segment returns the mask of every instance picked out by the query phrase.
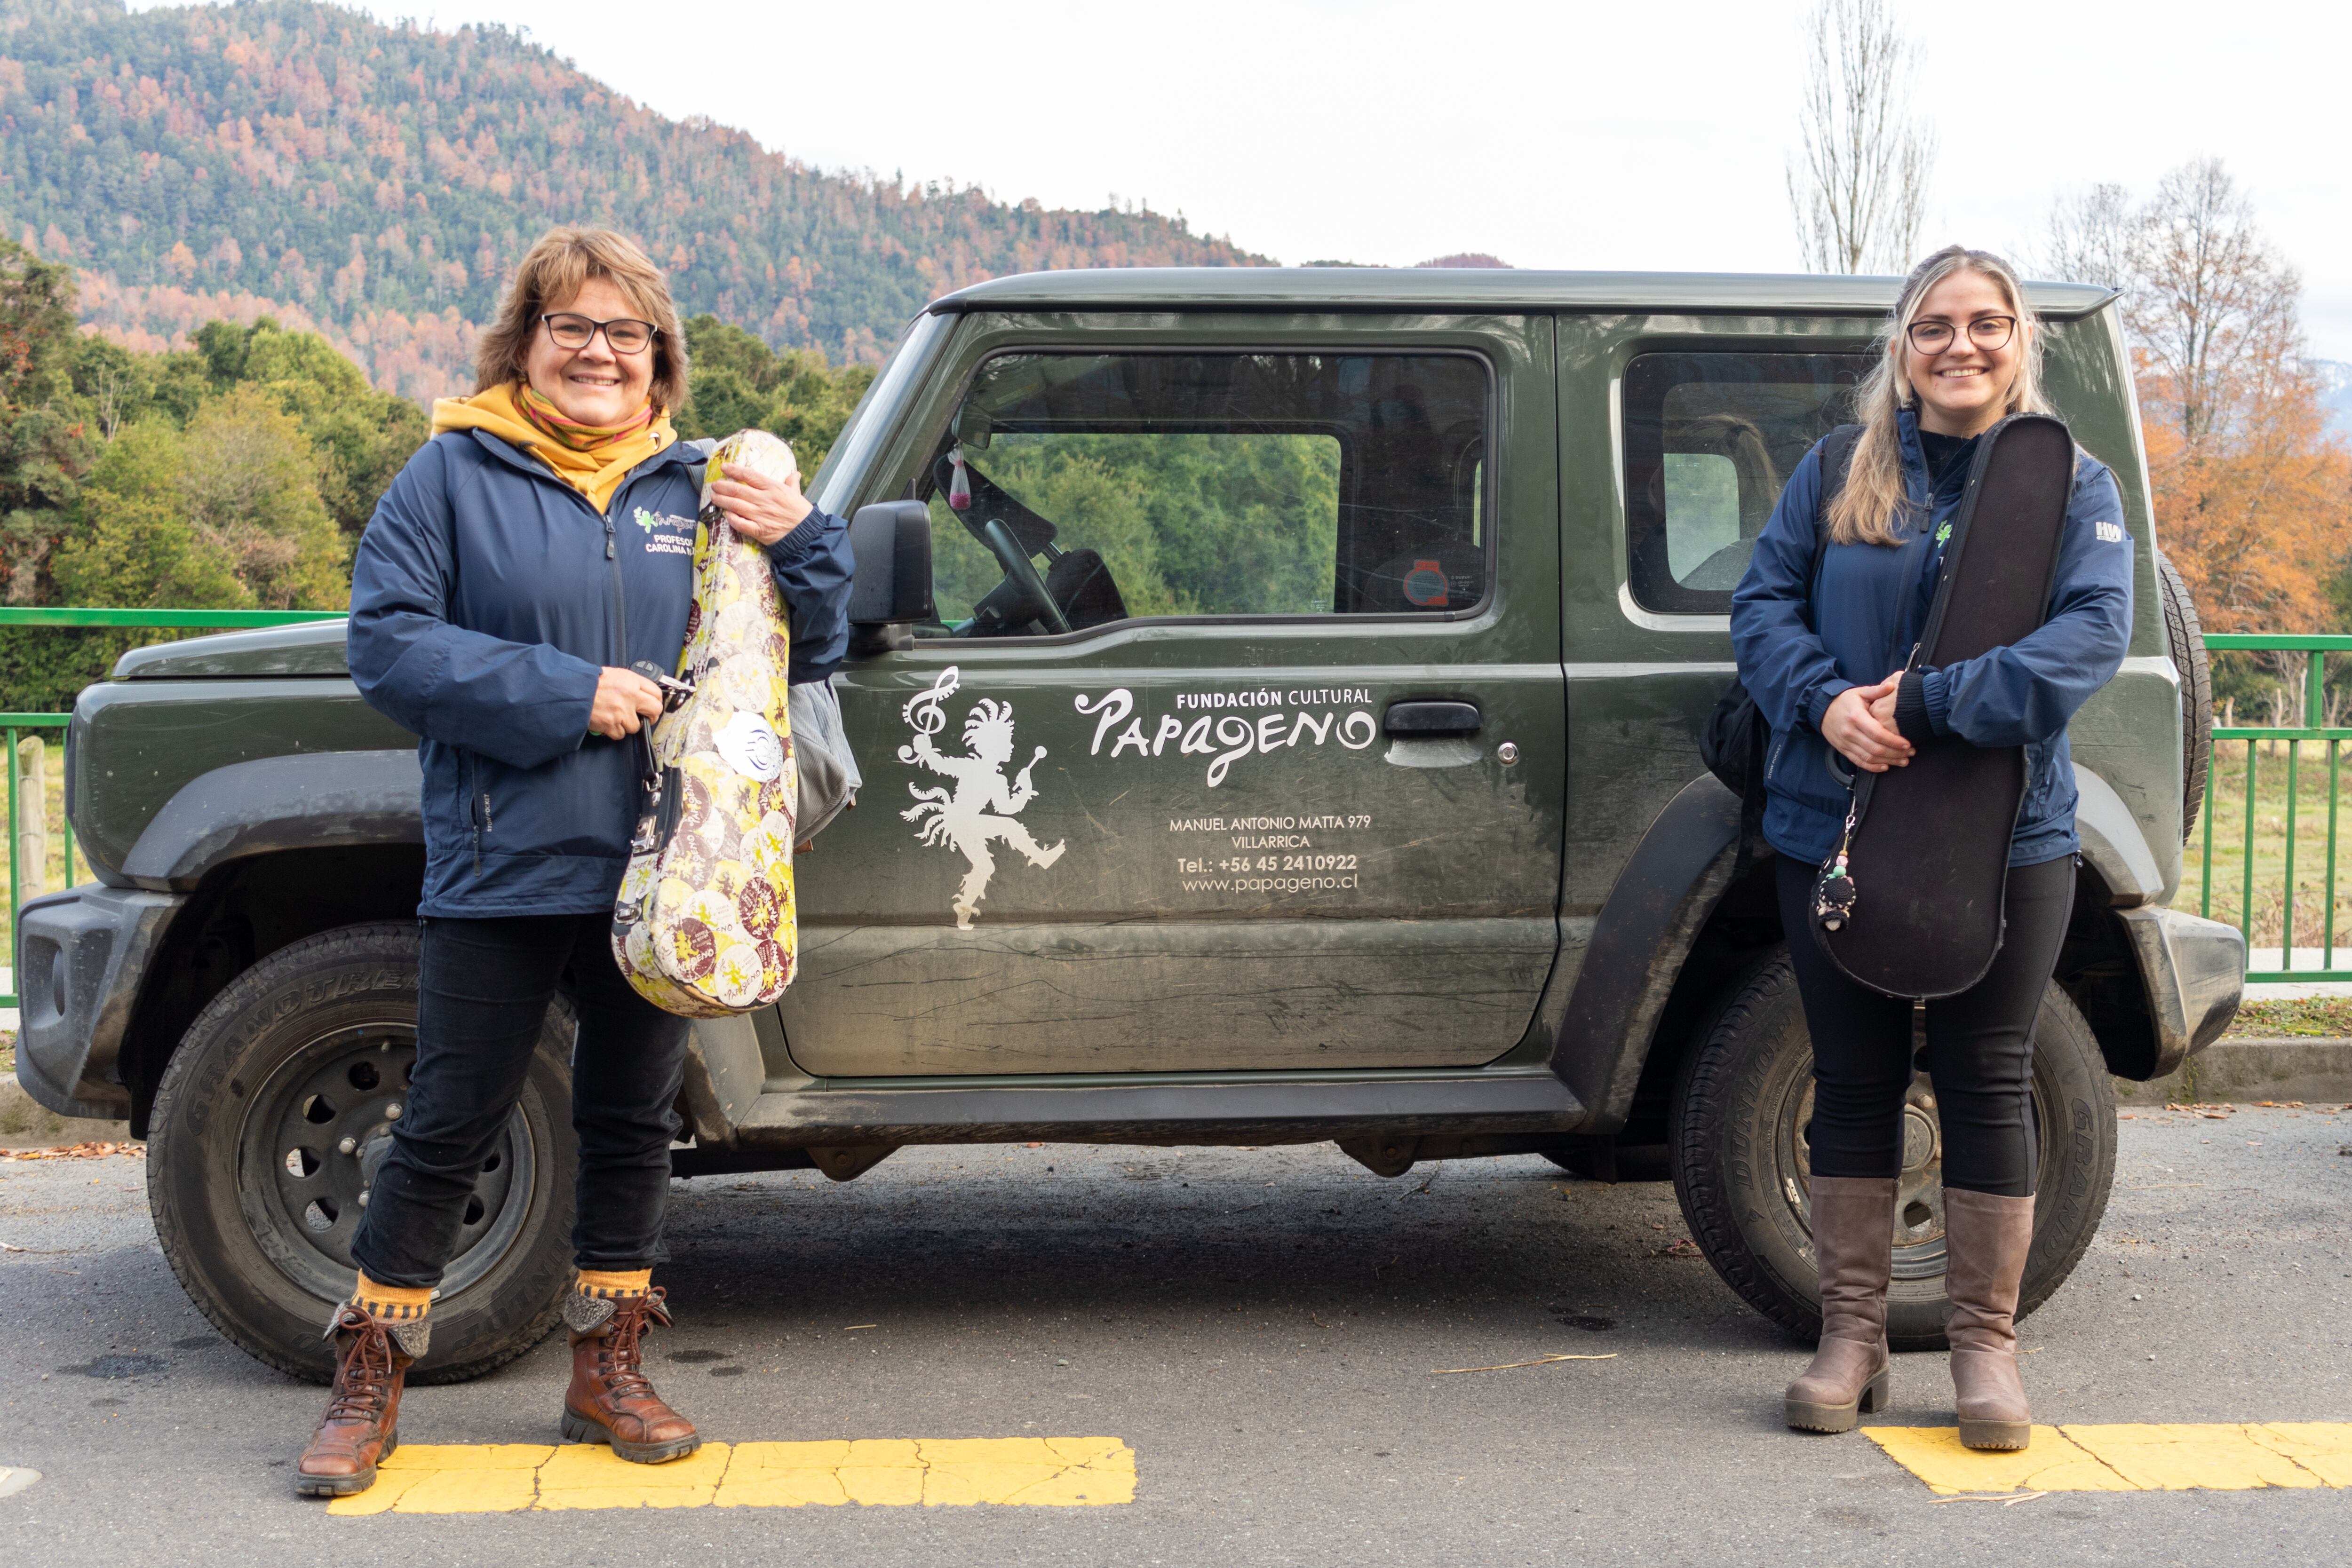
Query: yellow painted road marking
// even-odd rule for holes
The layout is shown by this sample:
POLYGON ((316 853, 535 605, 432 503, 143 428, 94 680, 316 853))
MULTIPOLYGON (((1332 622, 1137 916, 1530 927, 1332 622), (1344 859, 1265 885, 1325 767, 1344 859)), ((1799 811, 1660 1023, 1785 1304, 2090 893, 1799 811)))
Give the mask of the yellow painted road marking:
POLYGON ((1864 1430, 1889 1457, 1944 1495, 2048 1491, 2352 1488, 2352 1423, 2274 1423, 2271 1424, 2145 1424, 2034 1426, 2029 1448, 2017 1452, 1975 1451, 1960 1447, 1955 1427, 1870 1427, 1864 1430))
POLYGON ((1956 1427, 1868 1427, 1864 1432, 1894 1459, 1940 1493, 1987 1493, 2022 1490, 2128 1490, 2137 1489, 2052 1427, 2035 1426, 2028 1449, 2012 1452, 1979 1452, 1960 1447, 1956 1427))
POLYGON ((709 1443, 685 1459, 656 1467, 627 1463, 601 1445, 403 1445, 382 1467, 370 1490, 330 1502, 330 1514, 460 1513, 643 1508, 969 1505, 1096 1506, 1132 1502, 1136 1485, 1136 1455, 1121 1438, 1091 1437, 709 1443))

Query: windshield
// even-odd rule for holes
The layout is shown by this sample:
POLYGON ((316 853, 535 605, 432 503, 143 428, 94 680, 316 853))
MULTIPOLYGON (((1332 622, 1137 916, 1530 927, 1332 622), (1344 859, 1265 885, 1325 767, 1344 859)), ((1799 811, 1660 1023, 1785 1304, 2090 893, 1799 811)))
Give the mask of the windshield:
POLYGON ((927 313, 916 319, 856 409, 809 486, 808 497, 822 509, 841 517, 853 498, 876 451, 891 423, 890 415, 914 381, 917 372, 947 329, 947 318, 927 313))

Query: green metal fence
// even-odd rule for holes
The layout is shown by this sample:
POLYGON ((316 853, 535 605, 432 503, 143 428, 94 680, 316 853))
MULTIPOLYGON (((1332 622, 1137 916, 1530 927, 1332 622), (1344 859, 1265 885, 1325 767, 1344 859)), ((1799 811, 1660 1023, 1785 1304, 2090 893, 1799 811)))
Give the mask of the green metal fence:
MULTIPOLYGON (((219 630, 264 628, 343 618, 342 611, 137 610, 0 607, 0 628, 64 628, 219 630)), ((59 743, 59 768, 62 774, 65 736, 71 718, 68 714, 0 713, 0 730, 6 743, 10 983, 0 995, 0 1009, 17 1006, 14 977, 17 967, 16 918, 26 881, 18 861, 22 850, 19 745, 26 737, 55 732, 59 743)), ((71 886, 75 880, 71 826, 60 810, 56 829, 63 847, 63 886, 71 886)))
POLYGON ((2237 920, 2247 939, 2250 981, 2352 981, 2352 954, 2336 949, 2337 851, 2343 742, 2352 741, 2352 727, 2327 726, 2326 695, 2327 656, 2352 653, 2352 635, 2210 634, 2204 639, 2209 651, 2303 654, 2298 726, 2222 726, 2213 729, 2213 763, 2201 824, 2200 910, 2213 918, 2216 894, 2215 856, 2218 821, 2234 804, 2222 792, 2223 770, 2233 758, 2232 743, 2244 743, 2234 831, 2240 863, 2236 869, 2237 920), (2298 850, 2309 857, 2303 800, 2324 761, 2326 821, 2321 879, 2315 890, 2297 888, 2298 850), (2263 962, 2271 950, 2256 942, 2268 929, 2266 907, 2258 917, 2258 903, 2274 883, 2263 865, 2273 847, 2278 852, 2279 943, 2274 965, 2263 962), (2299 892, 2320 904, 2318 943, 2306 962, 2297 963, 2296 909, 2299 892), (2283 813, 2266 812, 2263 786, 2266 750, 2273 769, 2284 749, 2283 813), (2307 742, 2326 747, 2306 769, 2303 747, 2307 742))
MULTIPOLYGON (((2199 905, 2202 915, 2214 917, 2216 821, 2233 808, 2223 790, 2232 743, 2243 742, 2241 799, 2235 806, 2237 922, 2247 936, 2251 964, 2264 920, 2257 918, 2257 896, 2272 880, 2262 873, 2262 861, 2274 841, 2279 848, 2280 946, 2276 966, 2249 967, 2249 981, 2352 981, 2352 948, 2338 954, 2335 941, 2342 743, 2352 740, 2352 727, 2326 725, 2326 661, 2330 654, 2352 654, 2352 636, 2212 634, 2204 639, 2210 651, 2304 653, 2300 726, 2216 727, 2213 770, 2201 819, 2199 905), (2298 853, 2306 852, 2302 800, 2310 776, 2301 749, 2307 743, 2325 746, 2326 817, 2318 950, 2310 962, 2298 964, 2294 936, 2298 853), (2284 817, 2275 831, 2263 810, 2263 749, 2284 748, 2284 817)), ((63 609, 0 607, 0 628, 255 629, 341 618, 341 612, 294 611, 63 609)), ((55 732, 62 742, 70 717, 64 714, 0 713, 6 746, 11 982, 0 998, 0 1008, 13 1008, 16 910, 21 904, 19 742, 30 735, 55 732)), ((64 848, 64 886, 74 883, 71 828, 60 811, 57 829, 64 848)))

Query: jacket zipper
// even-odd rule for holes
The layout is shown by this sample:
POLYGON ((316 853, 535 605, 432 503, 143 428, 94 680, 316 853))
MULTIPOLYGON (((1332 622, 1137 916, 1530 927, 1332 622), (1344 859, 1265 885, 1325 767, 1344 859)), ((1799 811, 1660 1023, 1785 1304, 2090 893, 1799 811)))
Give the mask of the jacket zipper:
POLYGON ((618 506, 619 496, 615 494, 602 518, 605 536, 604 557, 611 564, 614 593, 618 650, 614 664, 620 667, 628 667, 625 610, 625 596, 623 569, 617 556, 616 535, 611 509, 618 506))
POLYGON ((474 851, 474 871, 478 877, 483 873, 482 834, 484 830, 488 799, 486 791, 477 791, 473 758, 471 752, 462 752, 474 851))

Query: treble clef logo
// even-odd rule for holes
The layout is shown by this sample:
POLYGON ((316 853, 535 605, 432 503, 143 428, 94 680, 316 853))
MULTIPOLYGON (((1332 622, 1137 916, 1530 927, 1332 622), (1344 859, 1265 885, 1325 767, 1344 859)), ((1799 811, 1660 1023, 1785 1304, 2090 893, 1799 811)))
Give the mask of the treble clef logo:
MULTIPOLYGON (((938 676, 930 687, 911 698, 902 708, 902 719, 918 734, 936 737, 948 724, 943 704, 960 688, 960 669, 950 665, 938 676)), ((912 763, 916 758, 915 748, 910 745, 898 748, 898 760, 912 763)))

